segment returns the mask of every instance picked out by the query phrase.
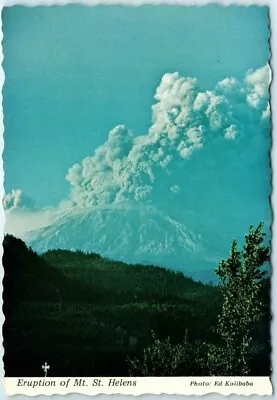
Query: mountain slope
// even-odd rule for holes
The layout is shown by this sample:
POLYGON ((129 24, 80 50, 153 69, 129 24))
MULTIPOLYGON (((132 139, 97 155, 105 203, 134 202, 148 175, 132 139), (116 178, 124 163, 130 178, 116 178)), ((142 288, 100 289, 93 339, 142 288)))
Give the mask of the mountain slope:
MULTIPOLYGON (((156 267, 138 265, 134 267, 124 263, 111 261, 94 254, 86 254, 61 250, 49 251, 39 256, 26 246, 24 242, 11 236, 6 236, 4 243, 4 312, 6 317, 3 332, 5 353, 4 358, 5 376, 42 376, 41 364, 46 360, 51 366, 50 376, 129 376, 127 357, 139 357, 145 348, 152 343, 152 329, 161 340, 170 336, 174 342, 181 342, 187 329, 191 342, 209 340, 216 343, 215 327, 220 306, 220 297, 217 288, 196 282, 179 273, 156 267), (24 363, 18 363, 19 359, 24 359, 24 363)), ((195 375, 201 373, 194 370, 195 375)))
POLYGON ((186 271, 197 271, 214 267, 209 261, 200 236, 193 233, 183 224, 173 219, 151 206, 133 206, 125 203, 117 206, 96 207, 72 210, 64 214, 48 226, 29 232, 24 239, 35 251, 41 253, 51 249, 58 249, 79 250, 97 253, 105 257, 130 263, 147 263, 159 265, 186 271))

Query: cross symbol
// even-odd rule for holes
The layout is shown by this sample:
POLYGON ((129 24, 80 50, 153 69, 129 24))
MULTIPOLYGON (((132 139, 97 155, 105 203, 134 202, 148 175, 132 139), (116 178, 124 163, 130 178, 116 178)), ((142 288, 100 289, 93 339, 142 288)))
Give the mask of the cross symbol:
POLYGON ((50 367, 50 365, 48 365, 45 361, 44 365, 43 365, 40 367, 44 370, 45 376, 46 378, 47 376, 47 371, 50 367))

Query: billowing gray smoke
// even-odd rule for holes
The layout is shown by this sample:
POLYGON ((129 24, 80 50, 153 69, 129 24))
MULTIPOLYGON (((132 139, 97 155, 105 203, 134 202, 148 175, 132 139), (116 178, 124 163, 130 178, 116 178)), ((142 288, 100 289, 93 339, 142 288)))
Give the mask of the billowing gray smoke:
MULTIPOLYGON (((227 164, 234 157, 228 158, 230 152, 244 158, 245 167, 251 162, 252 152, 248 150, 254 146, 268 146, 269 113, 268 92, 270 73, 268 65, 256 71, 248 72, 243 82, 228 77, 217 84, 214 90, 201 91, 196 78, 181 78, 177 72, 164 74, 154 96, 157 101, 152 107, 152 125, 146 135, 136 136, 125 126, 118 126, 111 130, 106 143, 95 150, 95 155, 85 158, 82 162, 71 167, 66 178, 72 187, 71 200, 73 205, 84 207, 94 205, 117 203, 126 200, 148 202, 159 201, 160 195, 172 201, 172 196, 194 190, 188 183, 193 173, 195 179, 203 179, 199 170, 203 166, 222 161, 219 153, 225 153, 224 157, 227 164), (193 159, 198 152, 197 167, 193 159)), ((224 169, 224 165, 217 164, 219 169, 224 169)), ((240 162, 238 158, 234 160, 236 165, 240 162)), ((206 175, 202 168, 202 175, 206 175)), ((226 166, 232 169, 232 165, 226 166)))

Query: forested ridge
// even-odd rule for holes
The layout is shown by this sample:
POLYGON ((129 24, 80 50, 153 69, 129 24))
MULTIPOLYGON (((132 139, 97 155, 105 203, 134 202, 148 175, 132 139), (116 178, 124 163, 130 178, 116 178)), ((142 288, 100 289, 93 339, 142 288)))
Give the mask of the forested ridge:
MULTIPOLYGON (((4 277, 3 309, 6 318, 3 328, 5 354, 4 358, 5 376, 43 376, 41 365, 46 361, 51 367, 48 376, 129 376, 132 370, 133 360, 140 359, 145 349, 155 343, 171 343, 163 348, 169 352, 185 340, 190 359, 194 360, 199 352, 205 352, 203 344, 208 343, 212 346, 221 346, 221 341, 216 331, 218 316, 222 307, 222 296, 218 287, 197 282, 185 276, 181 273, 154 266, 131 265, 106 259, 96 254, 86 254, 82 252, 61 250, 49 251, 40 256, 26 246, 24 242, 7 234, 4 239, 4 253, 3 257, 4 277)), ((265 321, 256 333, 256 346, 261 346, 251 367, 251 375, 269 375, 269 355, 265 354, 263 345, 268 339, 268 327, 265 321)), ((207 371, 199 365, 191 364, 175 370, 177 375, 206 375, 207 371)), ((143 370, 137 369, 137 375, 143 374, 143 370)))

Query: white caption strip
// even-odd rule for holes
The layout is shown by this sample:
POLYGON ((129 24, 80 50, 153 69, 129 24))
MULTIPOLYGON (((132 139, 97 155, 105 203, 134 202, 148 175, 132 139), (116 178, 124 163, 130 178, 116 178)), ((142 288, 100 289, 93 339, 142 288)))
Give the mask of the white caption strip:
POLYGON ((271 382, 269 377, 168 377, 120 378, 110 377, 100 378, 76 378, 72 377, 68 378, 57 378, 45 377, 43 378, 4 378, 5 389, 7 395, 12 395, 21 394, 30 396, 34 396, 42 394, 47 395, 59 394, 78 393, 89 395, 106 394, 122 394, 131 395, 156 394, 204 395, 210 393, 216 393, 224 395, 236 394, 239 395, 272 395, 273 391, 271 382))

